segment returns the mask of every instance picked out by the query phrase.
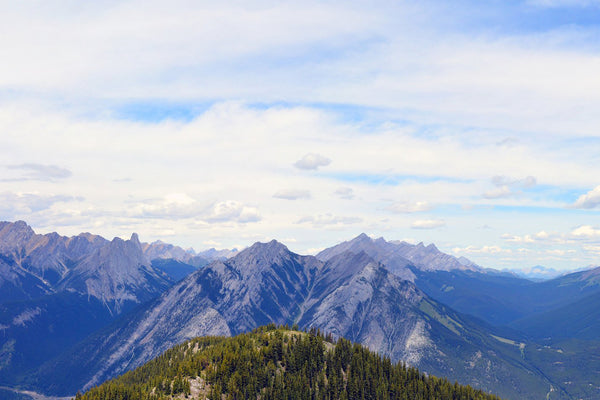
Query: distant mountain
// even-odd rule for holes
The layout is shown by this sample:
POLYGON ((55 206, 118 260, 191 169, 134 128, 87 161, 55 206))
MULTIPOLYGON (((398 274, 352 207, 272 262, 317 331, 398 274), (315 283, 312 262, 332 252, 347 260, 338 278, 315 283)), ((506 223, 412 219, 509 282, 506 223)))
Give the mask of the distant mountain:
POLYGON ((215 262, 195 272, 171 288, 160 297, 121 321, 81 343, 59 358, 45 365, 37 375, 38 383, 46 390, 58 394, 96 385, 117 374, 141 365, 174 345, 196 336, 213 335, 233 335, 251 330, 266 323, 291 324, 296 323, 303 327, 315 327, 363 344, 396 360, 403 360, 428 372, 494 391, 513 399, 534 399, 551 384, 522 358, 523 345, 472 320, 436 302, 408 281, 398 278, 364 252, 338 254, 323 262, 314 257, 295 254, 276 241, 267 243, 257 243, 229 260, 215 262))
POLYGON ((222 261, 233 257, 239 253, 239 250, 235 249, 226 249, 218 250, 212 248, 200 252, 196 254, 205 258, 212 261, 217 260, 222 261))
POLYGON ((104 400, 108 398, 128 398, 133 394, 142 398, 160 397, 179 398, 242 399, 262 398, 267 399, 412 399, 499 400, 499 398, 468 387, 456 385, 447 380, 425 375, 400 363, 396 365, 363 347, 342 339, 334 343, 317 334, 285 329, 276 329, 274 325, 258 329, 251 333, 230 338, 218 337, 197 338, 170 349, 162 355, 124 376, 113 380, 91 390, 76 400, 104 400))
POLYGON ((213 259, 196 254, 191 248, 186 250, 180 247, 160 241, 156 241, 150 244, 146 243, 142 243, 142 249, 146 258, 152 261, 157 260, 165 260, 170 259, 198 268, 208 264, 213 259))
POLYGON ((464 258, 460 260, 452 256, 439 251, 436 246, 432 244, 425 246, 421 243, 414 245, 401 241, 387 241, 383 238, 373 239, 363 233, 350 241, 344 242, 322 251, 316 257, 325 261, 337 255, 348 251, 354 253, 363 251, 375 260, 382 263, 393 273, 404 279, 414 281, 415 275, 409 267, 416 267, 420 270, 428 271, 473 270, 481 270, 478 266, 464 258))

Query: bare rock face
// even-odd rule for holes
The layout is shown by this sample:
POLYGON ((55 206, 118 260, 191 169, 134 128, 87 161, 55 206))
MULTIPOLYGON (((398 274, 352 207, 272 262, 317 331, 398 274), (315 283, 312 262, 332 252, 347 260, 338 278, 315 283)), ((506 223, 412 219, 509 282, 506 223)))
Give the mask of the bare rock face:
POLYGON ((71 270, 59 284, 59 288, 63 290, 72 290, 98 298, 116 313, 120 313, 123 303, 127 301, 138 303, 146 301, 163 292, 171 283, 166 277, 152 268, 149 261, 143 252, 137 234, 133 234, 128 241, 117 238, 96 250, 82 260, 71 270))

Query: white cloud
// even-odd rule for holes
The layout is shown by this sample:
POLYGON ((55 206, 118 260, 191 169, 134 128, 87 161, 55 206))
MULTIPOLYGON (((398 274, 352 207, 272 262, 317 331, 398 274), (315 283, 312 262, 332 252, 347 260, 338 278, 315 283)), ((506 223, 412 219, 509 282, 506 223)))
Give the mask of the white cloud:
POLYGON ((406 201, 402 202, 396 202, 388 206, 386 209, 395 213, 411 213, 428 211, 433 209, 433 207, 430 203, 423 201, 411 202, 406 201))
POLYGON ((240 202, 236 201, 224 201, 214 204, 210 213, 204 218, 209 222, 226 222, 247 223, 260 221, 261 217, 258 208, 246 206, 240 202))
POLYGON ((308 170, 315 170, 320 167, 329 165, 332 161, 328 158, 319 154, 313 153, 308 153, 295 163, 293 164, 296 168, 308 170))
POLYGON ((545 231, 540 231, 534 234, 528 234, 520 236, 518 235, 504 234, 501 236, 505 241, 515 243, 525 243, 529 244, 536 243, 565 243, 566 240, 564 236, 554 232, 550 233, 545 231))
POLYGON ((308 190, 296 189, 283 189, 285 190, 280 190, 276 192, 272 197, 282 199, 289 200, 308 199, 312 196, 308 190))
POLYGON ((433 229, 445 226, 446 224, 444 220, 438 219, 428 219, 426 220, 417 220, 413 222, 412 221, 411 228, 414 229, 433 229))
POLYGON ((596 239, 596 238, 600 239, 600 229, 593 227, 589 225, 583 225, 578 227, 571 231, 571 237, 578 239, 596 239))
POLYGON ((592 209, 600 206, 600 186, 597 187, 585 194, 580 196, 572 206, 574 208, 588 209, 592 209))
POLYGON ((176 219, 183 218, 192 218, 202 215, 207 206, 200 203, 186 193, 173 193, 167 195, 161 199, 145 201, 135 204, 128 209, 128 215, 132 217, 141 218, 176 219))

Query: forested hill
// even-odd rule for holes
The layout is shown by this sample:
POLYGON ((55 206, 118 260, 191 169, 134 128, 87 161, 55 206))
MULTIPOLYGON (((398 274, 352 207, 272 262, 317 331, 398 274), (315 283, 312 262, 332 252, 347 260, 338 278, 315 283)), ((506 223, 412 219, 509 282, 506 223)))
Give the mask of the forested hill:
POLYGON ((140 367, 77 396, 76 400, 118 400, 209 399, 349 399, 496 400, 500 398, 474 389, 431 376, 427 377, 414 368, 407 367, 401 363, 393 364, 389 358, 382 357, 357 344, 353 344, 344 339, 334 340, 314 331, 307 333, 269 325, 234 337, 202 337, 190 340, 167 351, 160 356, 140 367))

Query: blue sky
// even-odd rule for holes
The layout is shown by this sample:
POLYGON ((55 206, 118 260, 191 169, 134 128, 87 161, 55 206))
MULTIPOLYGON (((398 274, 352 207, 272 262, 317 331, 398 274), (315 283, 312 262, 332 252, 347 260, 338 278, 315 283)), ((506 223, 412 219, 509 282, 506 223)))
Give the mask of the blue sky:
POLYGON ((526 268, 539 264, 566 270, 600 263, 600 112, 600 2, 591 0, 535 0, 527 1, 280 2, 117 2, 2 2, 0 41, 6 61, 0 67, 1 220, 24 219, 40 232, 56 231, 69 235, 88 230, 109 237, 139 232, 142 241, 162 240, 195 249, 241 247, 275 237, 299 253, 310 253, 360 234, 436 244, 442 250, 492 268, 526 268))

